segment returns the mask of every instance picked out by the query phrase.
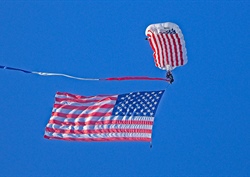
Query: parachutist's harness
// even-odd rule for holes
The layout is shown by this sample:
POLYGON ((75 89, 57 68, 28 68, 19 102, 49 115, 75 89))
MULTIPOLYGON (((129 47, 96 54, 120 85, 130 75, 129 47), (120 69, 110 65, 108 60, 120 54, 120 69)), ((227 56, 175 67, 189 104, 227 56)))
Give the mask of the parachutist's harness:
POLYGON ((172 75, 171 71, 167 71, 166 78, 170 80, 171 81, 169 81, 171 85, 174 81, 173 75, 172 75))

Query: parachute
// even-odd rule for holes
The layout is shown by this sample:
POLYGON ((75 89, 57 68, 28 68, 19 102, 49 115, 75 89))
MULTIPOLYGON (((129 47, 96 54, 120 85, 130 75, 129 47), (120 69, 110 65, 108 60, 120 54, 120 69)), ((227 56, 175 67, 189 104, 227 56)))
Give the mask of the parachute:
POLYGON ((163 70, 167 70, 171 75, 171 71, 177 67, 184 65, 187 63, 187 53, 185 45, 184 37, 179 27, 175 24, 170 22, 165 22, 167 23, 162 23, 152 24, 147 27, 145 33, 147 37, 146 39, 148 40, 151 47, 154 52, 153 54, 154 60, 156 67, 157 67, 163 70))

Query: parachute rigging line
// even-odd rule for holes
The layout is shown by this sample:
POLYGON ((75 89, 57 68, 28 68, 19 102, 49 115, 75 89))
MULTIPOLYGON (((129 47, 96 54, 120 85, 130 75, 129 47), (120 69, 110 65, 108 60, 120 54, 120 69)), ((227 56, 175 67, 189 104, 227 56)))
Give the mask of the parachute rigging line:
POLYGON ((0 68, 3 69, 5 69, 17 71, 23 72, 29 74, 34 74, 42 76, 60 76, 69 78, 78 80, 89 81, 118 81, 135 80, 144 80, 159 81, 163 81, 170 82, 170 79, 166 78, 159 78, 143 76, 130 76, 120 77, 102 78, 87 78, 77 77, 61 73, 52 73, 44 72, 28 71, 23 69, 10 67, 6 66, 1 66, 0 64, 0 68))

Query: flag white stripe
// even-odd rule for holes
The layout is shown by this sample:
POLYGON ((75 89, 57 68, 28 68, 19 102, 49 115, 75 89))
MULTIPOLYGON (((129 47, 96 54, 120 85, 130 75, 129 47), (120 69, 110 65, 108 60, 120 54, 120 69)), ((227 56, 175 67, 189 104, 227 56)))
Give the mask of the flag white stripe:
POLYGON ((162 57, 162 53, 161 44, 159 41, 159 35, 155 34, 153 34, 153 36, 155 40, 152 41, 154 41, 156 46, 155 50, 156 58, 155 58, 159 67, 162 67, 162 63, 161 63, 163 55, 162 57))
POLYGON ((82 103, 71 101, 59 101, 61 102, 55 101, 55 104, 69 105, 72 106, 80 106, 78 107, 83 106, 94 106, 92 105, 97 106, 99 106, 107 104, 113 104, 113 106, 116 102, 116 100, 104 100, 106 101, 96 102, 82 103))
POLYGON ((175 62, 176 58, 175 49, 174 43, 172 38, 172 34, 167 34, 170 41, 170 45, 172 52, 171 66, 175 66, 175 62))
POLYGON ((162 67, 166 67, 164 66, 168 65, 168 56, 167 56, 169 52, 168 51, 167 44, 166 43, 165 34, 161 34, 162 42, 162 46, 164 50, 163 52, 164 56, 164 58, 162 58, 163 62, 163 63, 162 67))
POLYGON ((65 98, 74 99, 86 101, 86 100, 90 101, 88 100, 102 100, 104 98, 111 97, 115 98, 118 96, 116 95, 101 95, 91 96, 87 97, 81 96, 78 97, 74 95, 74 97, 72 94, 62 93, 57 93, 55 96, 55 97, 60 98, 65 98))
MULTIPOLYGON (((170 61, 171 55, 171 54, 168 40, 166 35, 167 34, 163 35, 166 43, 166 48, 165 46, 167 54, 166 57, 165 62, 166 60, 166 65, 171 65, 171 59, 170 61)), ((162 66, 165 67, 166 69, 166 66, 162 66)))
POLYGON ((67 134, 47 132, 46 130, 45 135, 46 135, 50 137, 67 138, 119 138, 123 137, 138 138, 151 138, 151 133, 108 133, 90 134, 67 134))
POLYGON ((112 112, 113 110, 113 108, 104 108, 90 109, 80 110, 74 109, 70 110, 70 109, 57 108, 53 108, 52 112, 58 112, 66 114, 74 114, 78 115, 83 114, 90 114, 96 112, 104 113, 107 112, 112 112))
POLYGON ((145 129, 152 130, 152 127, 153 125, 130 124, 111 124, 99 125, 95 125, 77 126, 69 126, 65 125, 61 126, 56 124, 52 124, 48 123, 46 127, 55 129, 70 130, 95 130, 112 129, 145 129))
POLYGON ((79 122, 96 121, 103 121, 111 120, 119 121, 117 120, 124 121, 154 121, 154 117, 140 116, 106 116, 108 117, 93 116, 86 118, 65 118, 57 116, 52 116, 50 120, 55 120, 63 122, 69 122, 74 123, 79 122))
POLYGON ((157 35, 157 37, 159 41, 158 46, 160 49, 160 55, 161 57, 159 63, 160 61, 160 66, 163 67, 164 65, 165 52, 164 47, 164 43, 163 39, 161 35, 157 35))
POLYGON ((181 65, 181 57, 179 48, 181 44, 179 42, 177 36, 179 34, 174 34, 173 36, 176 46, 176 52, 177 50, 176 57, 177 57, 176 62, 174 66, 178 66, 181 65))
POLYGON ((158 48, 159 48, 157 42, 157 40, 155 43, 156 38, 154 34, 155 33, 149 32, 150 33, 152 37, 151 38, 153 39, 150 39, 152 44, 154 47, 155 51, 154 51, 156 62, 156 66, 159 66, 160 68, 159 57, 160 59, 158 48))

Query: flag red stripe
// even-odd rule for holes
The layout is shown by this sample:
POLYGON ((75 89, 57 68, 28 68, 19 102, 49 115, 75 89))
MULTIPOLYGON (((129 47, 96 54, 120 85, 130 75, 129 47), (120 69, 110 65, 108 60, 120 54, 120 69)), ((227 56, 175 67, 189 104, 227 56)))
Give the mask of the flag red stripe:
POLYGON ((94 106, 96 105, 90 106, 74 106, 70 105, 58 104, 54 104, 54 108, 68 109, 73 110, 86 110, 86 109, 90 110, 100 108, 112 108, 115 106, 112 104, 106 104, 102 105, 98 106, 100 105, 94 106))
POLYGON ((63 96, 68 97, 72 97, 76 99, 82 98, 82 99, 86 98, 90 98, 94 96, 82 96, 68 93, 62 92, 58 92, 57 91, 56 96, 63 96))
POLYGON ((173 66, 174 61, 173 60, 173 54, 171 42, 169 36, 170 35, 166 35, 169 45, 170 53, 170 60, 168 61, 172 61, 168 64, 172 66, 173 66))
POLYGON ((170 65, 171 67, 171 44, 169 42, 168 38, 168 34, 165 34, 165 39, 166 43, 165 46, 166 44, 167 58, 167 65, 170 65))
POLYGON ((181 61, 181 65, 184 65, 184 61, 183 56, 182 46, 179 35, 177 34, 176 36, 178 40, 179 46, 180 57, 181 61))
POLYGON ((75 130, 69 129, 67 130, 55 128, 46 127, 46 130, 44 131, 55 133, 72 134, 91 134, 108 133, 152 133, 152 130, 150 129, 120 129, 122 128, 118 129, 100 129, 84 130, 75 130))
POLYGON ((164 48, 165 53, 165 57, 163 58, 164 62, 164 67, 166 67, 166 65, 169 65, 169 61, 168 54, 169 53, 168 50, 166 38, 165 39, 166 34, 161 34, 163 40, 163 44, 162 44, 164 48))
POLYGON ((151 140, 151 138, 147 138, 133 137, 118 137, 102 138, 66 138, 56 137, 52 137, 45 135, 44 134, 44 138, 49 139, 65 140, 72 141, 141 141, 150 142, 151 140))
POLYGON ((156 55, 156 50, 152 42, 151 38, 153 37, 153 34, 150 30, 148 34, 149 38, 148 40, 150 45, 153 50, 153 54, 155 65, 158 66, 157 64, 156 55))
MULTIPOLYGON (((104 97, 111 96, 109 95, 101 95, 89 96, 85 96, 73 94, 68 93, 64 92, 57 92, 56 95, 60 96, 71 97, 77 99, 84 99, 89 98, 100 97, 104 97)), ((114 96, 114 95, 110 95, 112 96, 114 96)))
POLYGON ((108 97, 101 99, 89 100, 85 99, 87 100, 80 99, 66 98, 60 98, 56 97, 55 100, 57 102, 67 101, 70 102, 85 103, 91 103, 91 102, 95 103, 105 101, 110 101, 114 100, 112 101, 116 100, 116 97, 108 97))
POLYGON ((164 62, 164 57, 165 59, 164 53, 165 53, 163 40, 161 34, 158 34, 157 36, 159 43, 158 42, 159 47, 161 50, 161 51, 160 55, 159 60, 161 67, 165 68, 163 67, 165 67, 164 62))
POLYGON ((171 36, 173 43, 174 49, 175 61, 172 66, 179 66, 178 61, 179 56, 178 58, 177 46, 174 36, 176 34, 172 34, 169 36, 171 36))
POLYGON ((162 66, 162 62, 161 64, 163 56, 161 55, 163 55, 162 51, 163 53, 162 49, 161 42, 159 35, 155 34, 154 35, 155 39, 156 43, 155 43, 157 47, 158 50, 156 54, 157 58, 155 59, 157 59, 157 63, 158 63, 161 68, 162 66))
POLYGON ((137 125, 135 124, 142 125, 153 125, 153 122, 151 121, 143 121, 127 120, 114 120, 98 121, 94 121, 78 122, 66 122, 55 120, 49 120, 50 125, 51 124, 55 124, 63 126, 79 126, 96 125, 100 125, 117 124, 133 124, 137 125))
POLYGON ((111 116, 112 114, 112 112, 97 112, 82 114, 84 113, 80 114, 66 114, 58 112, 52 112, 52 116, 56 116, 66 118, 86 118, 94 116, 102 117, 111 116))
POLYGON ((157 43, 156 36, 155 38, 156 34, 155 36, 153 32, 152 34, 153 34, 151 38, 150 37, 150 41, 152 39, 156 47, 154 51, 155 53, 154 57, 155 59, 155 63, 158 68, 159 66, 159 62, 160 58, 159 53, 159 47, 157 43))

